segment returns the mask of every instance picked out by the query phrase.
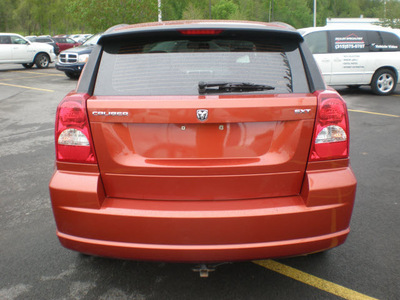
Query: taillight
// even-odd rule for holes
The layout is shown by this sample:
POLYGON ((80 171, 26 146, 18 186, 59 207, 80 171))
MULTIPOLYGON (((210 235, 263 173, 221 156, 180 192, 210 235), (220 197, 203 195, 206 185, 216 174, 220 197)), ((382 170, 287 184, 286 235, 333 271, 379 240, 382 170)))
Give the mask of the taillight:
POLYGON ((180 33, 184 35, 218 35, 224 30, 216 29, 189 29, 187 30, 179 30, 180 33))
POLYGON ((310 154, 310 161, 318 161, 323 160, 347 158, 349 154, 349 123, 346 103, 344 101, 338 93, 329 91, 318 93, 318 105, 314 130, 313 141, 310 154))
POLYGON ((68 94, 59 105, 57 109, 55 129, 56 155, 57 161, 81 163, 97 163, 92 142, 86 108, 86 101, 90 96, 86 94, 68 94))

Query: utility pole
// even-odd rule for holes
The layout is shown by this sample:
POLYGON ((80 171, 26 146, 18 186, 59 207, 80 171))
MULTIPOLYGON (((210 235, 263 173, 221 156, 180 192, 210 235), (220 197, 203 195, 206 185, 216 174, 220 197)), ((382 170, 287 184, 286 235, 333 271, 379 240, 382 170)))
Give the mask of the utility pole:
POLYGON ((269 4, 268 17, 268 22, 271 22, 271 0, 269 4))
POLYGON ((386 8, 386 0, 382 1, 384 2, 384 18, 386 21, 386 11, 387 13, 386 8))
POLYGON ((318 1, 314 0, 314 16, 313 27, 316 27, 316 22, 317 8, 317 2, 318 1))
POLYGON ((161 0, 158 0, 158 22, 162 22, 162 15, 161 4, 161 0))
POLYGON ((272 0, 270 3, 270 8, 271 12, 270 19, 272 21, 274 21, 274 0, 272 0))

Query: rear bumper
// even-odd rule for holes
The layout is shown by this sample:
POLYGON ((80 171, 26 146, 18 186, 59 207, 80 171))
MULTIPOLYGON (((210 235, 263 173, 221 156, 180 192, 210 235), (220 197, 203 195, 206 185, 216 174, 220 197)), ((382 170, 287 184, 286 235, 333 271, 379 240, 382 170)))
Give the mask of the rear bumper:
POLYGON ((139 260, 174 262, 211 262, 242 261, 278 257, 292 256, 316 252, 334 247, 344 243, 349 232, 349 228, 342 231, 322 236, 310 238, 289 240, 290 241, 224 245, 164 245, 114 242, 82 238, 61 233, 57 233, 59 240, 64 247, 80 252, 101 256, 139 260))
POLYGON ((307 172, 301 195, 288 197, 246 200, 218 201, 158 201, 105 198, 101 181, 98 174, 55 171, 50 183, 50 193, 60 241, 67 248, 89 254, 128 259, 179 262, 207 262, 247 260, 299 255, 325 250, 342 244, 348 235, 356 188, 356 180, 350 167, 328 171, 313 171, 307 172))

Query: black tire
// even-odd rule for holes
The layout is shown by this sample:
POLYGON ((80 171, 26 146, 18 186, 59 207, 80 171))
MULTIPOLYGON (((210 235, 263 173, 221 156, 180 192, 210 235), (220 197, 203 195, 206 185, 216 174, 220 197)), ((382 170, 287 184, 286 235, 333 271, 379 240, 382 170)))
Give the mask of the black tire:
POLYGON ((29 69, 31 69, 33 67, 34 63, 30 63, 28 64, 22 64, 24 68, 29 69))
POLYGON ((79 79, 80 75, 80 73, 78 73, 66 71, 65 73, 67 77, 69 77, 71 79, 79 79))
POLYGON ((35 65, 40 69, 46 68, 48 67, 50 63, 50 59, 48 55, 44 53, 39 53, 35 58, 35 65))
POLYGON ((394 72, 388 69, 379 69, 374 75, 371 82, 371 87, 373 92, 377 95, 385 96, 388 95, 392 94, 393 92, 396 88, 397 80, 396 76, 394 72))
POLYGON ((350 89, 359 89, 360 87, 360 85, 348 85, 347 87, 350 89))

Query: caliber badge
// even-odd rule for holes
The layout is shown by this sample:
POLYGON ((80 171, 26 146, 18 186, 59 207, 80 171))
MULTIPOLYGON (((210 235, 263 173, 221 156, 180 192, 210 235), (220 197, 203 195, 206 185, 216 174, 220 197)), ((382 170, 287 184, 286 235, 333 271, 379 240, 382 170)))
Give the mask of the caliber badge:
POLYGON ((129 112, 113 111, 109 112, 101 111, 94 111, 93 110, 92 115, 97 116, 129 116, 129 112))

